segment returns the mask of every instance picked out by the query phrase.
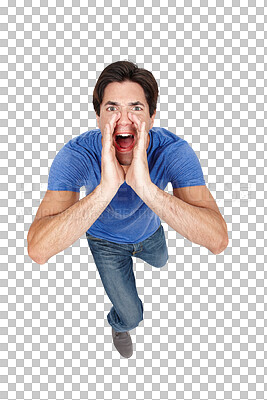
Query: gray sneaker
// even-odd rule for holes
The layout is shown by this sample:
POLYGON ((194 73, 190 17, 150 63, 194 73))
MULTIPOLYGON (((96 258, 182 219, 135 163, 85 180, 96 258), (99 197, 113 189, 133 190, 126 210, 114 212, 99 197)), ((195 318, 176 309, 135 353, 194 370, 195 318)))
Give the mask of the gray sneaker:
POLYGON ((117 350, 121 355, 122 356, 126 358, 130 358, 132 356, 133 352, 133 347, 131 337, 129 332, 119 332, 115 331, 112 327, 112 336, 114 345, 117 350))

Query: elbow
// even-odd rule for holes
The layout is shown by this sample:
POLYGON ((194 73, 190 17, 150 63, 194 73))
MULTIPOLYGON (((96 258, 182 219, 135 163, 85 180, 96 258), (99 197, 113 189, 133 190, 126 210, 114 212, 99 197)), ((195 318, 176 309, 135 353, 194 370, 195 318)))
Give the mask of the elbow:
POLYGON ((228 247, 229 241, 228 234, 223 240, 220 246, 214 251, 211 252, 216 255, 221 253, 228 247))
POLYGON ((30 245, 29 243, 28 246, 28 254, 31 259, 36 263, 40 265, 42 265, 46 263, 47 261, 48 260, 44 258, 40 256, 41 255, 37 253, 39 252, 34 251, 30 245))

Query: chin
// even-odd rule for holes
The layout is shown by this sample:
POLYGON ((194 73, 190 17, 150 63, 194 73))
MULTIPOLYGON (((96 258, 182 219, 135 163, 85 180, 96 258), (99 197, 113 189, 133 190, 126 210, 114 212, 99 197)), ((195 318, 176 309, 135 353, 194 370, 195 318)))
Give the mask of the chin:
POLYGON ((125 166, 130 166, 131 164, 131 162, 124 162, 122 163, 121 161, 120 165, 125 166))
POLYGON ((116 157, 121 165, 131 165, 132 159, 133 159, 133 155, 132 152, 128 153, 129 154, 125 153, 122 153, 116 152, 116 157))

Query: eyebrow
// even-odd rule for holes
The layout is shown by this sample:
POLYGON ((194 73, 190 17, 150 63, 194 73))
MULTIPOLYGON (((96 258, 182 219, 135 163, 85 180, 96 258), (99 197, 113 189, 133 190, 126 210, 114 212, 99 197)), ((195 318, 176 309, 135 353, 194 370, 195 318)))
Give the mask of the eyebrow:
MULTIPOLYGON (((139 105, 143 105, 141 106, 145 107, 145 105, 139 101, 135 101, 137 102, 131 102, 127 104, 130 106, 139 105)), ((109 101, 105 103, 104 108, 107 105, 113 105, 117 106, 121 105, 117 102, 109 101)))

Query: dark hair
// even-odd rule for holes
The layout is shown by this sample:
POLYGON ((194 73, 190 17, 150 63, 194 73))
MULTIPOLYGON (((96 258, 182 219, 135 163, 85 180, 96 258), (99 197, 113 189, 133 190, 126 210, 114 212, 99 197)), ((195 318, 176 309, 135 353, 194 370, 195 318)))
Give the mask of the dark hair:
POLYGON ((140 68, 137 65, 130 61, 118 61, 109 65, 103 70, 98 79, 93 92, 93 103, 94 109, 97 115, 100 116, 100 106, 103 100, 104 95, 104 91, 106 87, 109 83, 116 82, 131 81, 139 84, 143 88, 146 100, 149 106, 149 112, 151 117, 156 109, 158 94, 158 86, 156 81, 152 73, 146 69, 140 68))

